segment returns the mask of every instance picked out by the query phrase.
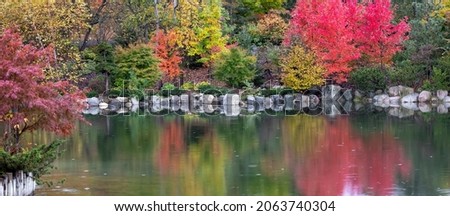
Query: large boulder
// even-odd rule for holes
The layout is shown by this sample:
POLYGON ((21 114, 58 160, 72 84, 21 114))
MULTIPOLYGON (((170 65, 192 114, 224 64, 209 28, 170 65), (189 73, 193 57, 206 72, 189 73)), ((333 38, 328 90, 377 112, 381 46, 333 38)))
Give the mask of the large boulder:
POLYGON ((240 101, 240 96, 237 94, 226 94, 223 99, 223 105, 226 106, 239 105, 240 101))
POLYGON ((399 86, 392 86, 394 87, 390 87, 389 86, 388 91, 389 96, 394 97, 400 96, 400 90, 399 86))
POLYGON ((294 108, 294 96, 292 94, 288 94, 284 96, 285 106, 285 110, 293 110, 294 108))
POLYGON ((448 91, 446 90, 438 90, 436 94, 437 98, 440 100, 444 100, 448 95, 448 91))
POLYGON ((214 95, 209 94, 205 94, 204 96, 203 94, 203 103, 206 104, 212 104, 215 98, 214 95))
POLYGON ((342 87, 341 87, 337 85, 327 85, 322 88, 322 96, 323 100, 337 100, 341 97, 341 93, 342 87))
POLYGON ((414 103, 418 101, 418 96, 420 95, 416 93, 412 93, 412 94, 407 95, 403 97, 402 96, 401 102, 404 103, 414 103))
POLYGON ((401 95, 402 97, 407 95, 414 94, 414 90, 413 88, 400 85, 398 86, 399 90, 400 97, 401 95))
POLYGON ((428 102, 430 101, 432 96, 431 92, 427 91, 423 91, 419 94, 418 99, 418 101, 424 103, 424 102, 428 102))
POLYGON ((93 98, 89 98, 88 97, 87 102, 89 105, 90 106, 97 106, 101 103, 100 102, 99 98, 95 97, 91 97, 93 98))

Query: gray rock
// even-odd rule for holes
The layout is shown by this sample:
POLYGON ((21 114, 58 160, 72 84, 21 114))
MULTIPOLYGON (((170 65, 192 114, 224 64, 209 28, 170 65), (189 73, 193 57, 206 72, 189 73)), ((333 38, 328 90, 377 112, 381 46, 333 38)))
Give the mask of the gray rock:
POLYGON ((228 106, 224 106, 224 112, 225 116, 238 116, 240 113, 240 106, 238 105, 226 105, 228 106))
POLYGON ((255 106, 253 105, 248 105, 247 108, 247 112, 250 113, 254 113, 255 111, 255 106))
POLYGON ((223 104, 224 106, 228 106, 239 105, 240 101, 240 96, 237 94, 226 94, 223 99, 223 104))
POLYGON ((131 100, 131 102, 133 106, 138 105, 139 105, 139 101, 136 97, 132 97, 131 100))
POLYGON ((390 102, 388 101, 378 101, 374 102, 374 105, 377 107, 387 108, 390 107, 390 102))
POLYGON ((353 98, 352 90, 350 89, 346 89, 343 94, 343 98, 348 101, 351 101, 353 98))
POLYGON ((401 99, 401 97, 399 96, 393 96, 395 97, 390 97, 389 100, 391 105, 400 105, 401 99))
POLYGON ((152 112, 156 113, 161 111, 162 109, 161 103, 159 102, 157 103, 152 103, 151 109, 151 113, 152 112))
POLYGON ((214 113, 215 109, 214 109, 213 105, 209 104, 204 104, 203 106, 204 112, 209 114, 214 113))
POLYGON ((126 102, 125 105, 125 107, 130 108, 134 105, 130 102, 126 102))
POLYGON ((107 109, 108 108, 108 104, 104 102, 100 102, 102 103, 99 103, 99 108, 103 110, 103 109, 107 109))
POLYGON ((182 94, 180 97, 181 104, 188 105, 189 103, 189 95, 187 94, 182 94))
POLYGON ((203 104, 203 94, 201 93, 194 93, 192 94, 191 95, 190 102, 193 104, 203 104))
POLYGON ((351 101, 348 101, 344 104, 343 109, 343 113, 344 115, 344 111, 346 115, 350 114, 352 110, 353 104, 351 101))
POLYGON ((265 98, 264 99, 264 108, 267 109, 271 109, 271 108, 274 104, 272 98, 268 97, 267 97, 265 98))
POLYGON ((180 96, 174 95, 170 97, 171 101, 171 106, 175 106, 178 105, 179 107, 180 103, 180 96))
POLYGON ((450 103, 450 96, 446 96, 443 100, 444 103, 450 103))
POLYGON ((431 112, 432 108, 430 104, 424 103, 419 103, 418 106, 420 111, 424 113, 426 113, 431 112))
POLYGON ((409 117, 414 115, 414 111, 412 110, 401 108, 390 108, 388 112, 388 114, 395 117, 402 118, 409 117))
POLYGON ((446 90, 438 90, 436 94, 437 98, 440 100, 444 100, 448 95, 448 91, 446 90))
POLYGON ((87 102, 89 105, 90 106, 98 106, 100 104, 100 100, 96 97, 91 97, 93 98, 89 98, 88 97, 87 102))
POLYGON ((247 104, 250 105, 254 105, 254 104, 256 101, 255 97, 252 95, 248 95, 247 98, 247 104))
POLYGON ((138 111, 139 107, 138 105, 134 105, 130 108, 131 112, 136 113, 138 111))
POLYGON ((157 95, 153 95, 152 94, 151 99, 152 104, 160 104, 161 102, 161 97, 157 95))
POLYGON ((284 100, 281 95, 271 95, 270 97, 275 105, 284 104, 284 100))
POLYGON ((419 94, 415 93, 407 95, 403 97, 402 96, 401 102, 404 103, 414 103, 418 101, 418 98, 419 94))
POLYGON ((446 114, 448 113, 448 109, 444 104, 440 104, 437 108, 437 112, 440 114, 446 114))
POLYGON ((185 113, 189 113, 190 111, 189 107, 189 103, 181 103, 180 110, 185 113))
POLYGON ((379 90, 375 91, 376 96, 377 95, 379 95, 383 94, 383 91, 382 90, 379 90))
POLYGON ((364 95, 361 91, 357 90, 355 90, 354 94, 355 98, 363 98, 364 96, 364 95))
POLYGON ((170 103, 171 105, 170 98, 163 97, 165 98, 161 98, 161 105, 163 109, 168 109, 166 110, 170 109, 170 103))
POLYGON ((124 103, 128 102, 128 98, 126 97, 117 97, 116 100, 122 103, 124 103))
POLYGON ((256 96, 255 99, 257 106, 262 107, 264 107, 264 104, 265 98, 261 96, 256 96))
POLYGON ((402 97, 407 95, 414 94, 414 89, 409 87, 405 87, 405 86, 400 85, 398 86, 399 90, 400 96, 402 96, 402 97))
POLYGON ((335 104, 331 103, 324 105, 325 109, 325 115, 327 115, 333 117, 339 115, 341 115, 341 113, 335 104))
POLYGON ((204 95, 203 96, 203 103, 206 104, 213 104, 213 102, 215 98, 215 96, 210 94, 206 94, 204 95))
POLYGON ((290 94, 288 94, 284 96, 285 106, 285 110, 293 110, 294 108, 294 96, 290 94))
POLYGON ((450 107, 450 103, 444 103, 445 106, 448 110, 450 107))
POLYGON ((323 100, 338 100, 341 96, 341 89, 343 88, 337 85, 327 85, 322 88, 322 96, 323 100))
POLYGON ((399 86, 392 86, 394 87, 389 87, 388 92, 389 96, 394 97, 400 96, 400 90, 399 86))
POLYGON ((423 91, 419 94, 418 99, 418 101, 423 103, 424 102, 428 102, 430 101, 432 96, 431 92, 427 91, 423 91))
POLYGON ((385 94, 380 94, 382 95, 378 95, 374 96, 373 100, 380 103, 389 103, 390 99, 389 95, 385 94))
POLYGON ((179 103, 173 103, 173 101, 170 102, 172 102, 171 105, 170 110, 174 112, 179 111, 177 110, 181 110, 180 109, 181 104, 179 103))
POLYGON ((117 110, 117 113, 120 114, 125 114, 129 112, 129 110, 125 108, 119 108, 121 109, 117 110))
POLYGON ((88 110, 88 114, 93 115, 98 115, 100 113, 100 109, 97 107, 90 107, 88 110))
POLYGON ((319 97, 313 94, 312 94, 308 96, 308 99, 304 99, 308 101, 309 101, 309 105, 308 106, 312 108, 313 107, 317 107, 319 105, 320 101, 319 97))
POLYGON ((402 105, 401 105, 403 108, 415 111, 418 111, 419 109, 418 105, 416 104, 418 103, 402 103, 402 105))

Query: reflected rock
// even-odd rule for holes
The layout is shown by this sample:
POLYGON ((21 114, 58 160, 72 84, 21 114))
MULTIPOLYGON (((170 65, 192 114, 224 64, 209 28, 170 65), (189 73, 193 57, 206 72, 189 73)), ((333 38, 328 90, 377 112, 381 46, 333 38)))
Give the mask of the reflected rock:
POLYGON ((225 116, 238 116, 240 113, 240 108, 241 110, 240 106, 236 105, 227 105, 229 106, 224 106, 224 112, 225 116))
POLYGON ((130 111, 128 109, 124 108, 119 108, 121 109, 117 110, 117 113, 120 114, 126 114, 130 111))
POLYGON ((156 113, 162 111, 162 108, 161 103, 153 103, 151 107, 151 112, 156 113))
POLYGON ((393 105, 400 105, 401 99, 401 97, 399 96, 393 96, 395 97, 390 97, 389 100, 390 104, 393 105))
POLYGON ((418 105, 415 103, 403 103, 402 106, 404 108, 415 111, 418 111, 419 109, 418 105))
POLYGON ((152 94, 151 99, 152 104, 160 104, 161 103, 161 99, 160 96, 154 95, 153 96, 152 94))
POLYGON ((171 105, 171 109, 170 110, 174 112, 177 112, 180 108, 180 104, 178 103, 174 103, 171 105))
POLYGON ((98 115, 100 113, 100 109, 97 107, 90 107, 88 111, 89 114, 92 115, 98 115))
POLYGON ((373 97, 374 102, 385 103, 389 103, 390 99, 389 95, 385 94, 380 94, 382 95, 377 95, 373 97))
POLYGON ((436 94, 437 98, 440 100, 444 100, 448 95, 448 91, 446 90, 438 90, 436 94))
POLYGON ((448 112, 448 108, 443 104, 439 104, 441 105, 438 105, 437 109, 437 113, 442 114, 447 114, 448 112))
POLYGON ((450 103, 450 96, 446 96, 443 101, 445 103, 450 103))
POLYGON ((395 117, 402 118, 409 117, 414 115, 414 111, 409 109, 401 108, 390 108, 388 112, 388 114, 395 117))
POLYGON ((432 111, 432 108, 430 104, 424 103, 419 103, 418 106, 420 111, 424 113, 427 113, 432 111))
POLYGON ((420 95, 416 93, 412 93, 414 94, 411 94, 404 96, 401 100, 402 103, 414 103, 418 101, 418 96, 420 95))
POLYGON ((267 109, 271 109, 272 105, 273 107, 273 102, 272 98, 268 97, 264 98, 264 108, 267 109))
POLYGON ((137 105, 133 105, 130 110, 131 110, 131 112, 135 113, 139 110, 139 106, 137 105))
POLYGON ((247 108, 247 112, 250 113, 254 113, 255 111, 255 106, 253 105, 248 105, 247 108))
POLYGON ((214 109, 213 105, 209 104, 204 104, 203 106, 204 112, 209 114, 214 113, 215 109, 214 109))

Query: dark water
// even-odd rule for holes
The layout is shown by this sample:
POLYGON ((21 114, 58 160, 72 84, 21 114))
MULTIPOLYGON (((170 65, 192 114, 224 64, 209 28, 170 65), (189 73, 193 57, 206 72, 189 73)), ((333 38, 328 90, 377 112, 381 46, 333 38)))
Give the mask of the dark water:
MULTIPOLYGON (((51 188, 43 187, 37 191, 36 195, 450 195, 450 115, 422 114, 400 120, 381 112, 367 114, 331 117, 321 116, 270 116, 262 115, 239 117, 185 115, 181 116, 119 116, 113 117, 87 116, 92 126, 80 124, 75 132, 62 147, 65 151, 55 164, 58 168, 45 178, 54 182, 65 179, 64 184, 51 188)), ((50 142, 54 137, 44 134, 34 134, 33 139, 40 142, 50 142)))

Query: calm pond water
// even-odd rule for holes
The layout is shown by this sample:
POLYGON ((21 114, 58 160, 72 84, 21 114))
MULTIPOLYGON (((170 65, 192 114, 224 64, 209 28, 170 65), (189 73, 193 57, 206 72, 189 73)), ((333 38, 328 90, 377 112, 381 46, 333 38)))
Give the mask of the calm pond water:
MULTIPOLYGON (((91 125, 79 124, 78 128, 62 147, 65 151, 55 164, 58 169, 45 178, 56 182, 65 178, 64 184, 52 188, 41 187, 35 195, 450 195, 450 114, 421 114, 402 119, 388 116, 384 111, 374 113, 332 117, 299 115, 295 116, 273 116, 263 115, 232 117, 187 115, 151 116, 86 116, 91 125)), ((50 135, 35 133, 31 138, 40 142, 49 142, 55 138, 50 135)))

